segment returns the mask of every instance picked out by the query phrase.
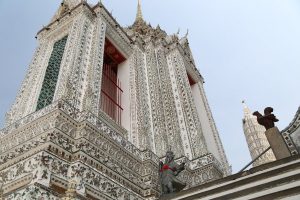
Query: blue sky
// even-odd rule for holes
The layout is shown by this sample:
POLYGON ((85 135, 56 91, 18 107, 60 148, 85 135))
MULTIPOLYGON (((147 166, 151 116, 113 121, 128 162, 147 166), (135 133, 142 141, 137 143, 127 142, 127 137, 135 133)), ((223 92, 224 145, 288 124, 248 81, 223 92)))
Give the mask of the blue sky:
MULTIPOLYGON (((300 59, 300 1, 295 0, 164 0, 142 0, 143 18, 154 26, 158 24, 170 34, 175 33, 180 27, 182 37, 189 28, 189 40, 198 69, 205 78, 205 87, 209 102, 228 157, 234 172, 238 171, 251 160, 242 129, 242 107, 241 102, 244 98, 252 110, 262 110, 267 106, 273 106, 276 114, 280 121, 278 125, 279 129, 285 128, 291 121, 299 105, 300 95, 299 91, 300 59)), ((0 124, 3 124, 5 113, 13 102, 37 44, 34 38, 38 30, 48 23, 61 2, 60 0, 30 0, 22 1, 0 0, 0 63, 0 124)), ((131 25, 135 19, 137 0, 103 0, 104 4, 122 26, 131 25)), ((95 3, 98 1, 90 1, 88 3, 95 3)))

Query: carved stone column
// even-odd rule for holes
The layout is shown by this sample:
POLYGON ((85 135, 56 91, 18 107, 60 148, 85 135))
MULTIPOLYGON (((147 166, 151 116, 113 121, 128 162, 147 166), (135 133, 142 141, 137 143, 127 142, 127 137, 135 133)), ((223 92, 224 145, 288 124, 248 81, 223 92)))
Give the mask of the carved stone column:
POLYGON ((85 185, 83 179, 83 178, 85 171, 86 168, 85 167, 80 165, 81 164, 73 164, 69 169, 69 175, 70 179, 69 183, 71 183, 75 184, 75 192, 83 196, 85 196, 85 185))
POLYGON ((72 179, 71 179, 68 184, 68 188, 66 192, 65 191, 66 195, 65 196, 62 200, 71 200, 75 199, 76 195, 76 192, 77 184, 76 180, 72 179))
POLYGON ((51 186, 50 185, 51 173, 49 169, 50 164, 52 160, 48 155, 41 154, 41 155, 37 157, 38 166, 33 173, 34 177, 32 181, 32 183, 34 183, 36 182, 47 187, 51 186))

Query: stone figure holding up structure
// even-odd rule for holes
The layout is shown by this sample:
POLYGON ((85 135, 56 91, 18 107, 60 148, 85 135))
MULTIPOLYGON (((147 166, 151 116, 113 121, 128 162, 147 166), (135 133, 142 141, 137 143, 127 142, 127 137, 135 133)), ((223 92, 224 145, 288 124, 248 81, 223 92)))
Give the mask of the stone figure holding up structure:
POLYGON ((264 109, 264 116, 257 111, 256 111, 252 114, 257 117, 257 119, 258 123, 266 128, 266 130, 273 128, 275 125, 274 123, 279 121, 273 113, 272 115, 273 109, 272 107, 268 107, 264 109))
POLYGON ((174 161, 174 154, 171 150, 166 153, 166 157, 165 162, 166 163, 160 162, 160 174, 162 189, 163 194, 167 194, 177 192, 182 190, 186 185, 186 184, 177 179, 177 177, 175 176, 179 175, 180 172, 184 170, 185 166, 185 163, 183 163, 179 165, 174 161))

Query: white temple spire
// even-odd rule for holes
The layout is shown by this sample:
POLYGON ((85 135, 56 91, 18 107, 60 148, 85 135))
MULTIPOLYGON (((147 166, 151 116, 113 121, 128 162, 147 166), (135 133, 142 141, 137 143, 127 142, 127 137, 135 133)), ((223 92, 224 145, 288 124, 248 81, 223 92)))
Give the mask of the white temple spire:
MULTIPOLYGON (((243 107, 244 116, 243 119, 243 128, 246 139, 250 153, 252 159, 254 159, 258 156, 266 149, 270 146, 267 139, 265 135, 265 128, 262 126, 258 124, 256 116, 254 116, 249 108, 246 104, 244 100, 242 101, 243 107)), ((270 162, 275 160, 275 157, 272 151, 273 150, 270 150, 267 152, 256 161, 253 164, 254 167, 266 163, 270 162)))

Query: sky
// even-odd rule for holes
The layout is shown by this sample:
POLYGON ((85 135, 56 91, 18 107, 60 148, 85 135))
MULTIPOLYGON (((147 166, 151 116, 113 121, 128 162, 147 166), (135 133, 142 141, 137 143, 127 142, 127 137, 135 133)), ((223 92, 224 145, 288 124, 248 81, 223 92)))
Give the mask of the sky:
MULTIPOLYGON (((251 161, 250 156, 242 128, 243 111, 241 103, 244 99, 252 111, 258 110, 262 112, 265 107, 270 106, 274 107, 274 112, 280 120, 277 124, 280 130, 284 129, 292 120, 300 104, 300 95, 299 91, 300 79, 300 0, 167 0, 142 0, 143 18, 153 26, 159 25, 169 34, 176 33, 180 28, 180 36, 184 36, 189 29, 189 42, 198 68, 205 80, 205 91, 229 161, 235 173, 251 161)), ((3 127, 5 114, 9 109, 15 98, 30 62, 37 44, 35 36, 40 29, 49 22, 61 2, 60 0, 30 0, 22 1, 0 0, 0 119, 0 127, 3 127)), ((132 25, 136 14, 137 0, 101 0, 105 6, 122 26, 132 25)), ((98 1, 87 1, 92 4, 98 1)))

